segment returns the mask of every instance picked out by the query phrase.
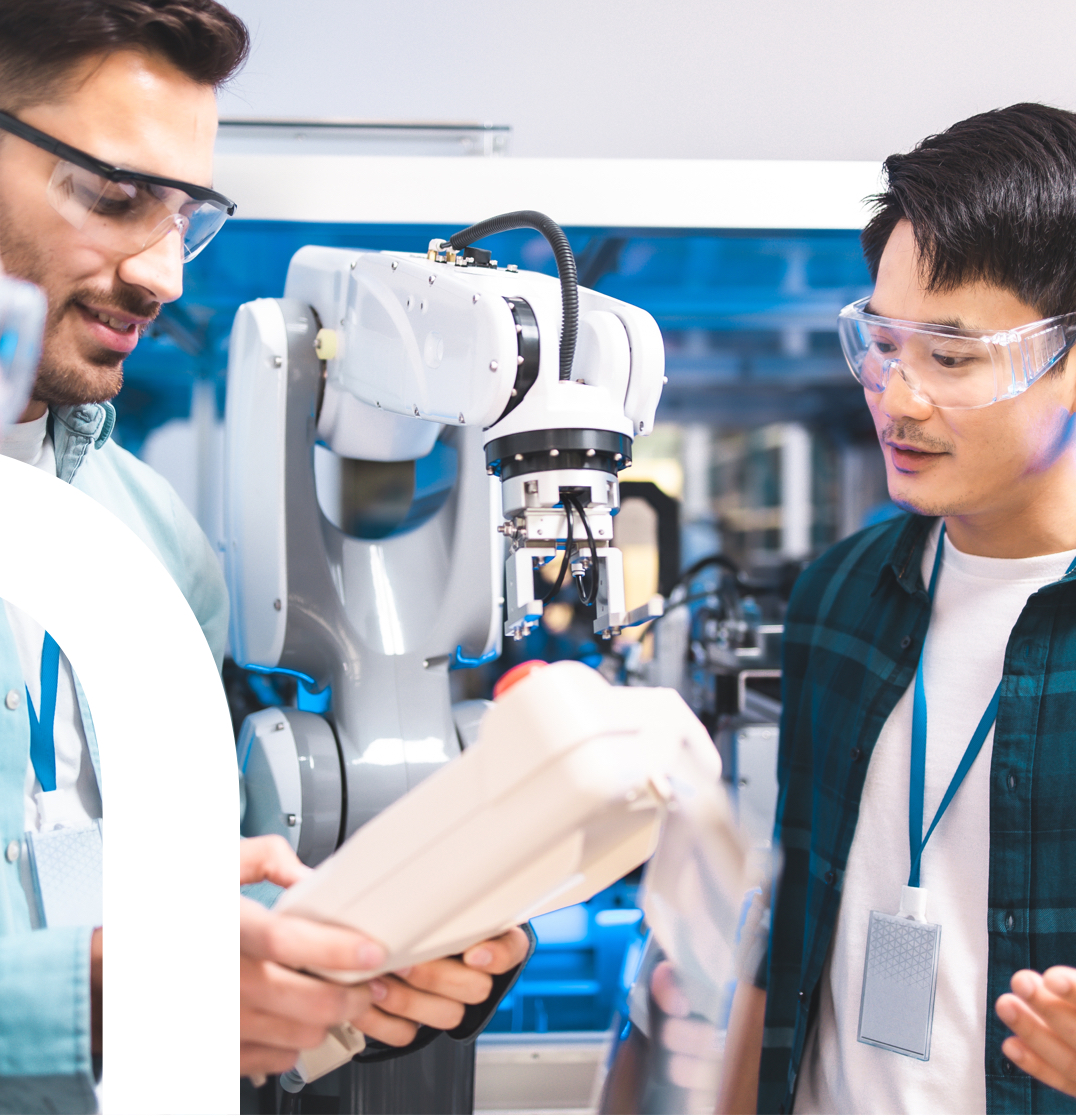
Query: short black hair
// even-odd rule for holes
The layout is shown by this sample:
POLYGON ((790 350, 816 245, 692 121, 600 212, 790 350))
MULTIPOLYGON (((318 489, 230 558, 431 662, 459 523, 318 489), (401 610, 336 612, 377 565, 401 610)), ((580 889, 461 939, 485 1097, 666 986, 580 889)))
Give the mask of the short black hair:
POLYGON ((237 72, 249 54, 250 38, 244 22, 215 0, 0 0, 0 109, 10 112, 62 96, 68 77, 82 60, 122 50, 136 50, 163 56, 192 81, 217 88, 237 72))
POLYGON ((1076 311, 1076 113, 1036 103, 1023 103, 975 115, 923 140, 909 153, 892 155, 883 163, 888 188, 870 199, 876 210, 860 238, 872 279, 876 279, 881 255, 897 222, 909 220, 923 264, 924 278, 930 290, 949 290, 980 279, 1008 291, 1046 317, 1076 311))

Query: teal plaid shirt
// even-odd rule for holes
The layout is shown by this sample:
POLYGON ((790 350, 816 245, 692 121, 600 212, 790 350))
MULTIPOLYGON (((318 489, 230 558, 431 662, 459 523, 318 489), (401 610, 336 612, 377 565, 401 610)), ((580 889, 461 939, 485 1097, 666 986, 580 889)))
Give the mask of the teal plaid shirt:
MULTIPOLYGON (((913 678, 928 626, 930 606, 921 572, 923 551, 933 519, 905 516, 865 530, 838 544, 805 571, 796 584, 786 616, 783 655, 783 708, 778 774, 780 786, 775 837, 783 852, 783 872, 775 893, 769 955, 758 982, 768 988, 760 1076, 759 1113, 790 1112, 806 1036, 816 1014, 821 972, 831 943, 868 763, 883 725, 913 678)), ((991 762, 988 933, 985 1072, 988 1113, 1075 1113, 1076 1101, 1031 1079, 1002 1056, 1000 1046, 1008 1032, 992 1010, 1016 969, 1076 963, 1076 627, 1076 576, 1075 572, 1031 595, 1009 637, 991 762)))

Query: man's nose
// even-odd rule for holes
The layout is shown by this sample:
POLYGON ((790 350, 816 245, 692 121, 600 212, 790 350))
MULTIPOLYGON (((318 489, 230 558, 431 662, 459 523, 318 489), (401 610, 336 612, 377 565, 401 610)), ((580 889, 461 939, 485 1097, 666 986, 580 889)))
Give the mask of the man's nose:
POLYGON ((934 410, 933 405, 917 394, 909 384, 904 375, 902 362, 895 360, 889 370, 888 382, 879 399, 879 409, 892 420, 905 417, 924 422, 934 410))
POLYGON ((163 304, 174 301, 181 296, 183 289, 182 241, 178 230, 173 230, 161 239, 138 254, 130 256, 121 261, 117 269, 118 276, 125 285, 139 287, 146 291, 150 299, 163 304))

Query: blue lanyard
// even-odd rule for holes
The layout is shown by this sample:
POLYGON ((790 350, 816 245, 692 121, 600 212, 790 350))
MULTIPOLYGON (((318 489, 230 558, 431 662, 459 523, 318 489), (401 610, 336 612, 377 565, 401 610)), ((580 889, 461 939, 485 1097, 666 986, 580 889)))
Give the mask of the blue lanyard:
POLYGON ((59 647, 51 635, 46 631, 42 650, 40 684, 40 714, 35 709, 27 686, 27 698, 30 723, 30 759, 39 783, 44 791, 54 791, 56 787, 56 766, 54 729, 59 667, 59 647))
MULTIPOLYGON (((911 865, 908 886, 919 887, 921 857, 927 843, 977 757, 996 719, 1000 700, 1001 682, 997 687, 967 747, 941 802, 927 833, 923 836, 927 722, 927 707, 923 677, 924 639, 915 680, 909 796, 909 842, 911 865)), ((943 522, 928 590, 929 599, 933 602, 945 539, 945 526, 943 522)), ((1076 566, 1075 558, 1066 571, 1066 577, 1076 566)))

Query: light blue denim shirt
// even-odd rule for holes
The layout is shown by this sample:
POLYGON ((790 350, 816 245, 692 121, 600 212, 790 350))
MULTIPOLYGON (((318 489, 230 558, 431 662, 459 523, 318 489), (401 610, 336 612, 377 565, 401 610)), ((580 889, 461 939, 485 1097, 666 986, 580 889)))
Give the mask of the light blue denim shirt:
MULTIPOLYGON (((90 927, 32 930, 18 865, 24 822, 24 787, 29 759, 29 721, 24 700, 12 711, 2 699, 8 692, 25 693, 18 653, 4 611, 0 606, 0 1112, 96 1112, 90 1045, 89 960, 90 927)), ((149 546, 173 576, 198 619, 219 665, 222 661, 228 622, 228 597, 218 561, 208 540, 169 484, 145 464, 109 440, 116 417, 110 404, 56 408, 51 423, 58 476, 111 510, 149 546)), ((88 748, 100 783, 97 744, 88 707, 75 679, 88 748)), ((97 602, 87 613, 87 623, 100 623, 107 614, 107 602, 97 602)))

